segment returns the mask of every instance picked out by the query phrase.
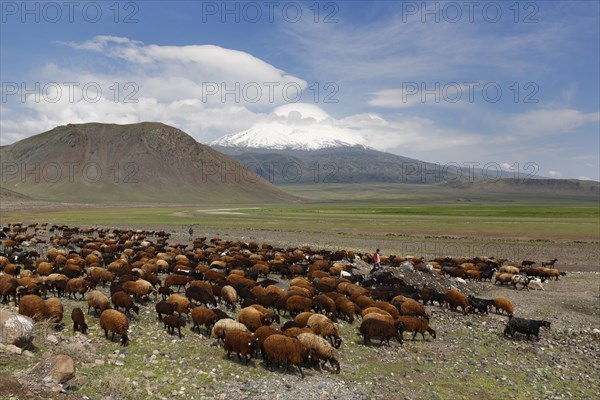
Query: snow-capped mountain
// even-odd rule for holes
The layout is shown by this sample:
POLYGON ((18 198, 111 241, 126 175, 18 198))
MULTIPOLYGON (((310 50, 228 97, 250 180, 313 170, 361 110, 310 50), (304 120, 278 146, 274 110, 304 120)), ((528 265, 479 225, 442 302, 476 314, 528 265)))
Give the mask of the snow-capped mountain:
POLYGON ((268 121, 264 121, 244 131, 224 136, 212 142, 210 146, 235 147, 261 149, 288 150, 316 150, 335 147, 351 147, 356 146, 365 147, 366 141, 360 134, 346 127, 338 126, 330 116, 321 109, 313 105, 307 104, 288 104, 275 109, 268 121))
POLYGON ((333 129, 324 129, 314 130, 313 128, 291 127, 283 124, 273 123, 268 124, 263 124, 235 134, 227 135, 211 143, 212 146, 256 148, 284 150, 316 150, 335 147, 364 146, 360 137, 343 136, 342 132, 337 132, 333 129))

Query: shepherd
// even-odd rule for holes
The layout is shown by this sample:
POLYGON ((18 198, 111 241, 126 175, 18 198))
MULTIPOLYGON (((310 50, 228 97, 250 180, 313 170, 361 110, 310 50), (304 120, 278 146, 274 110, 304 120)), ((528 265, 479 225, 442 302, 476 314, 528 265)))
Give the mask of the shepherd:
POLYGON ((372 273, 380 269, 380 249, 376 249, 376 251, 373 256, 373 267, 370 273, 372 273))
POLYGON ((189 239, 187 240, 192 241, 193 237, 193 233, 194 233, 192 226, 190 226, 188 230, 189 238, 189 239))

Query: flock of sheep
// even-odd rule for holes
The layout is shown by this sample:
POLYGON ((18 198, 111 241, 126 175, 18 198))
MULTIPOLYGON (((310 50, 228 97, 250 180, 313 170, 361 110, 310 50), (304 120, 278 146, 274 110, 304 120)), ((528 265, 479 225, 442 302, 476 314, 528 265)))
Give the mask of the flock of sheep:
POLYGON ((348 262, 360 258, 371 263, 370 255, 347 251, 333 252, 302 247, 278 248, 265 244, 198 238, 190 245, 169 243, 169 234, 164 232, 40 225, 11 224, 2 228, 3 252, 0 256, 0 296, 3 303, 13 300, 20 313, 38 321, 47 319, 58 325, 63 319, 64 306, 60 300, 63 296, 87 303, 87 311, 78 306, 70 313, 74 329, 86 334, 89 320, 97 318, 106 338, 119 336, 123 346, 129 342, 130 319, 152 303, 162 326, 171 334, 180 333, 188 322, 199 334, 203 326, 208 337, 217 337, 228 357, 233 353, 246 362, 260 354, 269 368, 276 363, 288 368, 295 364, 303 377, 302 365, 315 365, 321 370, 328 364, 333 373, 341 371, 337 352, 342 343, 337 323, 340 318, 352 324, 359 317, 358 332, 367 346, 374 338, 389 345, 392 339, 402 343, 404 332, 435 338, 437 333, 430 325, 430 317, 424 305, 448 306, 451 310, 487 314, 492 308, 510 317, 503 334, 512 337, 518 332, 539 339, 539 327, 550 328, 550 322, 514 317, 513 303, 506 298, 483 299, 454 290, 440 292, 428 287, 418 288, 407 284, 391 272, 396 267, 461 279, 489 280, 528 289, 550 278, 558 279, 563 273, 553 267, 556 259, 536 268, 531 261, 523 261, 520 266, 504 265, 507 261, 487 258, 457 259, 447 257, 426 261, 417 258, 385 257, 380 261, 390 267, 367 276, 357 275, 348 262), (48 244, 48 249, 43 256, 29 249, 41 242, 48 244), (109 285, 110 295, 99 289, 109 285), (281 317, 289 319, 282 324, 281 317))

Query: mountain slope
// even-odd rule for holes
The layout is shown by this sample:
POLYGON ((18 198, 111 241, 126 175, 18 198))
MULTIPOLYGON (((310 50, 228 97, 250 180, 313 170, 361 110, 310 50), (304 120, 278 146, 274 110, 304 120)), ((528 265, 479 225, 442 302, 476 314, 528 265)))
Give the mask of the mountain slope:
POLYGON ((264 178, 276 184, 295 183, 348 183, 381 182, 435 184, 467 177, 474 172, 467 169, 448 168, 435 164, 359 146, 350 146, 336 147, 314 150, 284 150, 213 146, 214 149, 229 155, 241 163, 259 174, 264 178))
POLYGON ((3 163, 2 176, 2 186, 33 198, 47 200, 101 202, 126 202, 131 201, 180 203, 202 201, 235 202, 290 201, 294 198, 273 186, 225 155, 195 141, 192 137, 178 129, 159 123, 145 123, 122 125, 93 123, 61 126, 49 131, 0 148, 0 157, 3 163))
POLYGON ((490 168, 486 170, 465 166, 459 168, 457 163, 442 165, 418 160, 358 146, 329 148, 310 151, 297 150, 251 149, 239 147, 215 147, 215 149, 231 156, 269 181, 276 184, 345 183, 400 183, 438 185, 443 188, 487 192, 543 194, 563 194, 577 196, 598 196, 600 192, 600 183, 592 181, 553 179, 535 176, 521 176, 515 180, 514 173, 490 168))

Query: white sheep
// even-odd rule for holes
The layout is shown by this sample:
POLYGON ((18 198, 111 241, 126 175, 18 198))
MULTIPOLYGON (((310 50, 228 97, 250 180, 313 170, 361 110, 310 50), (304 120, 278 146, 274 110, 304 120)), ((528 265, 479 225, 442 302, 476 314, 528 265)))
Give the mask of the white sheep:
POLYGON ((544 291, 545 290, 543 286, 543 284, 540 278, 534 278, 529 281, 528 288, 534 289, 536 290, 540 290, 544 291))

